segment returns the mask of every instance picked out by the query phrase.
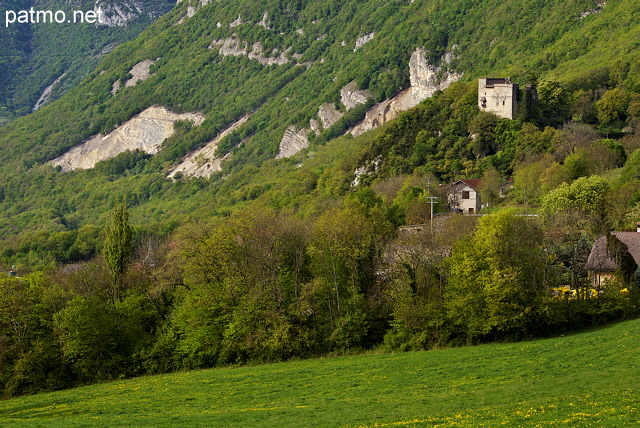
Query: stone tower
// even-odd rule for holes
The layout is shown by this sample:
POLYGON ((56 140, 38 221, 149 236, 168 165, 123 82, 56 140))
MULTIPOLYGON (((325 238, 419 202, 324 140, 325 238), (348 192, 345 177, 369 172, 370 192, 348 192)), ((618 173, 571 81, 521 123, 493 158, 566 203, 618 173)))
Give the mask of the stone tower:
POLYGON ((518 85, 511 83, 510 78, 480 78, 478 86, 478 105, 481 111, 485 111, 496 114, 497 116, 509 119, 514 119, 516 110, 518 85))

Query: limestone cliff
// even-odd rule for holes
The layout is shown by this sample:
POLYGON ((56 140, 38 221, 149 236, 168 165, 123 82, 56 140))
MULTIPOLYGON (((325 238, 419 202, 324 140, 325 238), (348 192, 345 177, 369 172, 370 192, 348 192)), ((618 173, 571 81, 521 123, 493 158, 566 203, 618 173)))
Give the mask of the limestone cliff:
POLYGON ((51 161, 52 166, 61 166, 64 171, 76 169, 89 169, 94 167, 97 162, 111 158, 128 150, 140 149, 150 154, 154 154, 158 152, 163 141, 174 133, 174 123, 179 120, 191 120, 195 125, 199 125, 205 120, 204 116, 198 113, 186 113, 180 114, 174 113, 162 107, 151 106, 107 135, 97 135, 80 145, 75 147, 65 154, 51 161))
POLYGON ((222 171, 222 163, 230 157, 232 153, 229 153, 223 157, 216 157, 215 152, 221 140, 247 121, 250 115, 245 115, 222 132, 213 140, 200 149, 195 151, 186 157, 182 163, 170 170, 168 178, 175 178, 176 174, 181 173, 187 177, 209 177, 211 174, 222 171))
POLYGON ((374 94, 367 90, 358 90, 356 81, 354 80, 342 88, 340 92, 342 104, 349 110, 355 107, 360 104, 365 104, 369 98, 373 98, 374 94))
POLYGON ((317 115, 321 122, 324 129, 327 129, 337 122, 343 115, 343 113, 339 111, 333 103, 325 103, 320 106, 319 110, 317 115))
MULTIPOLYGON (((150 66, 156 63, 152 60, 145 60, 140 62, 133 66, 129 73, 133 76, 125 82, 124 86, 127 87, 133 86, 139 82, 144 81, 150 77, 150 66)), ((112 86, 111 94, 114 96, 121 87, 121 83, 118 79, 112 86)))
MULTIPOLYGON (((400 113, 415 106, 439 90, 443 90, 461 77, 462 75, 446 70, 453 55, 450 51, 441 60, 441 66, 430 65, 423 49, 417 48, 412 54, 409 64, 411 86, 394 97, 378 104, 368 111, 363 121, 347 131, 354 136, 362 134, 398 117, 400 113)), ((282 138, 277 159, 291 156, 309 145, 308 137, 311 132, 320 133, 320 125, 317 120, 313 119, 310 122, 310 129, 303 129, 299 130, 294 126, 289 127, 282 138)), ((363 104, 374 95, 367 90, 358 90, 356 82, 352 81, 340 90, 342 104, 348 109, 353 108, 359 104, 363 104)), ((323 129, 329 128, 342 117, 342 113, 332 104, 326 103, 320 106, 317 116, 321 123, 323 129)), ((234 40, 233 45, 234 50, 228 50, 228 54, 244 54, 246 50, 239 49, 234 40)), ((373 38, 372 34, 367 37, 367 41, 373 38)), ((232 47, 230 42, 227 48, 232 47)))
POLYGON ((280 143, 280 149, 276 159, 287 158, 294 155, 303 149, 309 146, 308 136, 311 130, 305 129, 298 129, 294 124, 293 126, 288 127, 280 143))
POLYGON ((354 52, 358 50, 360 48, 365 44, 372 40, 375 36, 375 34, 374 33, 370 33, 365 35, 358 38, 355 45, 354 52))
POLYGON ((116 3, 105 0, 95 0, 94 9, 99 15, 100 19, 97 24, 112 27, 120 27, 127 26, 129 22, 134 20, 140 16, 143 12, 143 3, 139 0, 127 1, 116 3))
POLYGON ((414 107, 427 98, 433 95, 436 91, 445 89, 459 79, 462 75, 447 70, 449 55, 443 57, 441 66, 436 66, 429 64, 423 49, 417 48, 412 55, 409 64, 411 86, 394 97, 378 104, 369 111, 363 121, 348 131, 354 136, 362 134, 398 117, 401 112, 414 107))
POLYGON ((291 49, 290 47, 281 52, 274 49, 269 57, 263 50, 263 45, 259 42, 252 43, 251 50, 249 50, 247 42, 241 41, 235 34, 231 37, 213 41, 209 47, 210 49, 214 49, 218 46, 220 46, 218 53, 223 56, 247 56, 248 58, 256 60, 265 66, 272 65, 282 65, 287 64, 290 60, 287 56, 291 49))

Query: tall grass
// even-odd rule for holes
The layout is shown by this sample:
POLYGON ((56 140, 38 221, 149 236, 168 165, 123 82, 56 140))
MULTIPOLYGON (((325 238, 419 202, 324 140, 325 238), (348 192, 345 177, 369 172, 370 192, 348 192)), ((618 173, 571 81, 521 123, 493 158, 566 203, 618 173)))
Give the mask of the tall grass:
POLYGON ((640 340, 640 321, 635 320, 576 335, 515 344, 496 344, 483 346, 387 355, 368 355, 310 360, 252 367, 216 369, 147 377, 28 397, 17 398, 0 403, 0 425, 37 427, 114 426, 312 426, 316 427, 453 426, 516 426, 529 425, 626 426, 640 423, 640 385, 638 355, 640 340))

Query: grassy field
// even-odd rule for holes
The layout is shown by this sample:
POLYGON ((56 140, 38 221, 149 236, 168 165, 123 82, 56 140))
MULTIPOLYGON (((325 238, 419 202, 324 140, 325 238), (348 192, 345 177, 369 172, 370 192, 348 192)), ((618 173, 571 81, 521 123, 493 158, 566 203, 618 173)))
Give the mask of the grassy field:
POLYGON ((387 355, 369 355, 311 360, 250 367, 207 370, 140 378, 0 402, 0 426, 61 427, 90 426, 295 426, 385 427, 390 426, 520 426, 525 425, 628 426, 640 423, 640 320, 635 320, 584 333, 538 341, 387 355))

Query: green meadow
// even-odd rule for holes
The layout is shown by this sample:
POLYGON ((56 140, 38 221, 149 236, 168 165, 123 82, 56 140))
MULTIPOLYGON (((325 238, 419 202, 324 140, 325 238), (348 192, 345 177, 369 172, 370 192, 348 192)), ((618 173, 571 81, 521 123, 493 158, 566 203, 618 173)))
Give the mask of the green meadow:
POLYGON ((639 373, 640 319, 582 333, 538 341, 382 355, 365 355, 329 358, 247 367, 235 367, 179 373, 119 381, 70 390, 0 401, 0 425, 4 427, 21 426, 37 427, 116 426, 278 426, 376 427, 397 426, 560 426, 628 426, 640 423, 640 380, 639 373))

